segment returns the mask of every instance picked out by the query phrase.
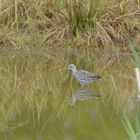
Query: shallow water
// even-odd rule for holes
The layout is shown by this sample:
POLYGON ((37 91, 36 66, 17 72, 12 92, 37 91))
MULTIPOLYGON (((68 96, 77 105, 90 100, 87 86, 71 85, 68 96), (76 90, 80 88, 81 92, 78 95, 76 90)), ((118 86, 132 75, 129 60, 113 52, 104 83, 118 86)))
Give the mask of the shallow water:
MULTIPOLYGON (((47 139, 52 140, 73 140, 77 139, 84 140, 93 140, 91 139, 100 140, 128 140, 128 135, 124 129, 123 120, 123 113, 124 111, 128 112, 133 117, 134 112, 139 112, 139 101, 132 100, 127 97, 128 93, 132 94, 136 92, 133 75, 133 67, 135 66, 135 62, 131 56, 121 56, 116 53, 106 53, 96 49, 96 55, 93 51, 89 51, 74 49, 56 48, 31 48, 29 49, 0 49, 0 139, 5 140, 25 140, 43 140, 47 139), (101 76, 103 80, 93 83, 86 87, 81 88, 70 72, 66 70, 68 64, 72 63, 76 65, 78 69, 84 69, 101 76)), ((135 119, 132 117, 132 121, 135 119)))

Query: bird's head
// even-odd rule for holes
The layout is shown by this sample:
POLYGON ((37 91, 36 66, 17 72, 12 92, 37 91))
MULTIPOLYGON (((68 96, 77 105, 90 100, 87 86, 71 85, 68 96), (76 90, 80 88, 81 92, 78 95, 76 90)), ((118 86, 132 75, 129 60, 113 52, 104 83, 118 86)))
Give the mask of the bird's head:
POLYGON ((69 70, 76 70, 76 66, 73 64, 69 64, 68 67, 69 70))

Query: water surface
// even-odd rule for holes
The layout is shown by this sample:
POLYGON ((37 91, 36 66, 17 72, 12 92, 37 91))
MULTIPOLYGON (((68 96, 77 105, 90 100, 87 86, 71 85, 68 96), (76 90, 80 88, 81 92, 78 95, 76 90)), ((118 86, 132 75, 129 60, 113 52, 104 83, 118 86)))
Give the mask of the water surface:
POLYGON ((115 52, 101 51, 97 49, 96 51, 91 51, 75 49, 56 48, 36 48, 22 49, 18 50, 9 48, 10 49, 1 48, 0 51, 0 139, 5 140, 25 140, 43 140, 47 139, 52 140, 73 140, 77 139, 84 140, 119 140, 117 139, 128 140, 128 136, 125 130, 122 122, 123 118, 123 112, 125 111, 129 112, 132 116, 134 112, 139 111, 139 101, 137 102, 128 98, 128 93, 132 95, 136 93, 134 81, 133 69, 135 63, 132 57, 125 55, 121 55, 115 52), (75 64, 78 69, 84 69, 101 76, 102 80, 91 84, 88 86, 81 89, 81 87, 73 77, 70 71, 66 71, 67 65, 72 63, 75 64))

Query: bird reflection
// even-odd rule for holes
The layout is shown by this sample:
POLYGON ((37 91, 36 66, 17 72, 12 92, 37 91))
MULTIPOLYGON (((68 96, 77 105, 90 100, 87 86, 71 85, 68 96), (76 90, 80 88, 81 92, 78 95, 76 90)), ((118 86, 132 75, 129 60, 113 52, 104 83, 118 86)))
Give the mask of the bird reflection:
POLYGON ((81 87, 81 88, 78 89, 74 91, 71 98, 67 100, 67 103, 70 105, 75 105, 75 104, 77 100, 82 100, 80 101, 84 100, 88 100, 91 99, 95 97, 100 97, 100 95, 98 94, 93 90, 81 87))

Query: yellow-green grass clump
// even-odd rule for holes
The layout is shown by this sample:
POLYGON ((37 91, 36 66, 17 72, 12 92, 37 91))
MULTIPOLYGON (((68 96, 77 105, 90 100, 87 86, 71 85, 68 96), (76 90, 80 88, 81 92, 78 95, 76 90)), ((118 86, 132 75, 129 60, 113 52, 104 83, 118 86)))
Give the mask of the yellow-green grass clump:
POLYGON ((72 1, 64 0, 60 1, 54 0, 49 0, 47 1, 43 0, 37 1, 39 0, 5 0, 7 1, 2 0, 0 4, 0 40, 1 44, 5 44, 9 43, 16 47, 24 47, 43 46, 58 45, 56 46, 71 44, 77 46, 84 47, 85 45, 92 46, 101 46, 116 45, 123 46, 127 45, 126 37, 128 36, 136 41, 140 33, 140 4, 138 0, 120 0, 122 1, 116 0, 70 0, 72 1))

